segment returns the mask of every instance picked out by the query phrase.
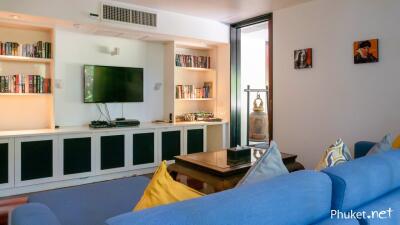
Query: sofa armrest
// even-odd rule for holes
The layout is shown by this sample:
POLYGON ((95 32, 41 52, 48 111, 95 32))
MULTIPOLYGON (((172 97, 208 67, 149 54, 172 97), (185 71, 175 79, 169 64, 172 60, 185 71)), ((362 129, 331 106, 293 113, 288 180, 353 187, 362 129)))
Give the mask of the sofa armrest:
POLYGON ((53 213, 46 205, 38 203, 29 203, 16 208, 12 211, 11 218, 11 225, 61 225, 57 218, 53 213))
POLYGON ((365 141, 360 141, 355 143, 354 152, 354 158, 359 158, 365 156, 372 147, 377 143, 373 142, 365 141))

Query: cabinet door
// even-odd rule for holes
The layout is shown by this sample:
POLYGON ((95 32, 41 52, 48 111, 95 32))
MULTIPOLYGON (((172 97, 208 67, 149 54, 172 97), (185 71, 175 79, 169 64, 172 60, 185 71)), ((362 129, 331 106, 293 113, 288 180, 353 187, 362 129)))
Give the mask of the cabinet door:
POLYGON ((176 156, 181 155, 181 130, 170 130, 166 131, 162 131, 161 134, 161 142, 162 160, 173 160, 175 155, 176 156))
POLYGON ((58 158, 58 151, 56 151, 57 137, 55 136, 37 136, 33 137, 24 137, 15 139, 15 186, 23 186, 37 184, 54 181, 59 173, 56 167, 58 158))
POLYGON ((155 141, 155 134, 154 132, 151 132, 147 133, 137 133, 133 134, 133 165, 138 165, 143 164, 154 163, 155 141))
POLYGON ((9 182, 9 164, 8 160, 9 156, 8 143, 0 143, 0 184, 5 184, 9 182))
POLYGON ((202 152, 204 151, 204 129, 202 128, 198 128, 200 129, 187 129, 186 132, 186 144, 187 154, 202 152))
POLYGON ((40 141, 29 141, 21 143, 21 181, 33 180, 34 179, 48 178, 53 176, 53 140, 42 140, 40 141))
POLYGON ((10 138, 11 139, 0 139, 0 189, 12 188, 14 185, 14 139, 10 138))
POLYGON ((120 134, 122 135, 101 136, 100 139, 100 156, 101 160, 100 165, 101 170, 106 170, 111 169, 120 168, 125 166, 125 135, 120 134))
POLYGON ((91 143, 92 139, 90 136, 88 137, 81 136, 83 137, 65 138, 62 139, 63 157, 63 174, 66 175, 78 174, 82 173, 91 172, 92 164, 91 165, 92 157, 92 145, 91 143))

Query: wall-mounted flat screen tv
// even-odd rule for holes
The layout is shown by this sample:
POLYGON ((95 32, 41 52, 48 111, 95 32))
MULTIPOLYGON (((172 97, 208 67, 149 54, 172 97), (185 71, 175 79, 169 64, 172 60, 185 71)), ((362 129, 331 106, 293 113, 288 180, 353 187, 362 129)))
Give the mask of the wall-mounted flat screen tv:
POLYGON ((110 103, 114 102, 118 103, 129 102, 143 102, 143 68, 118 67, 108 66, 84 65, 84 103, 110 103))

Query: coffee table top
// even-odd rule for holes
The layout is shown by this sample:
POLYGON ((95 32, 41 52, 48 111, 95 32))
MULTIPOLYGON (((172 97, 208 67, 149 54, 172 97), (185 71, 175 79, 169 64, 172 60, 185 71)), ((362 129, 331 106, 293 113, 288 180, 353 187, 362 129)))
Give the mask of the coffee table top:
MULTIPOLYGON (((191 166, 198 167, 209 172, 222 176, 226 176, 247 171, 249 167, 250 167, 268 150, 262 149, 251 148, 251 162, 238 165, 228 165, 227 160, 227 150, 223 150, 208 152, 202 152, 179 156, 175 156, 176 164, 183 164, 191 166)), ((287 163, 294 162, 297 156, 284 153, 280 153, 282 154, 282 158, 285 164, 287 163)))

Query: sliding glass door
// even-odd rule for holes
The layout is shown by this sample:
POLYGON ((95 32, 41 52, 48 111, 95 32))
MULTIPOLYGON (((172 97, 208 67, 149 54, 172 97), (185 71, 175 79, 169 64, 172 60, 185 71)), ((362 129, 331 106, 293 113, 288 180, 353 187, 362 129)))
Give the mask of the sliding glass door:
POLYGON ((272 52, 272 15, 269 14, 264 16, 259 17, 231 25, 231 146, 242 145, 247 145, 266 146, 272 137, 272 60, 271 56, 272 52))

